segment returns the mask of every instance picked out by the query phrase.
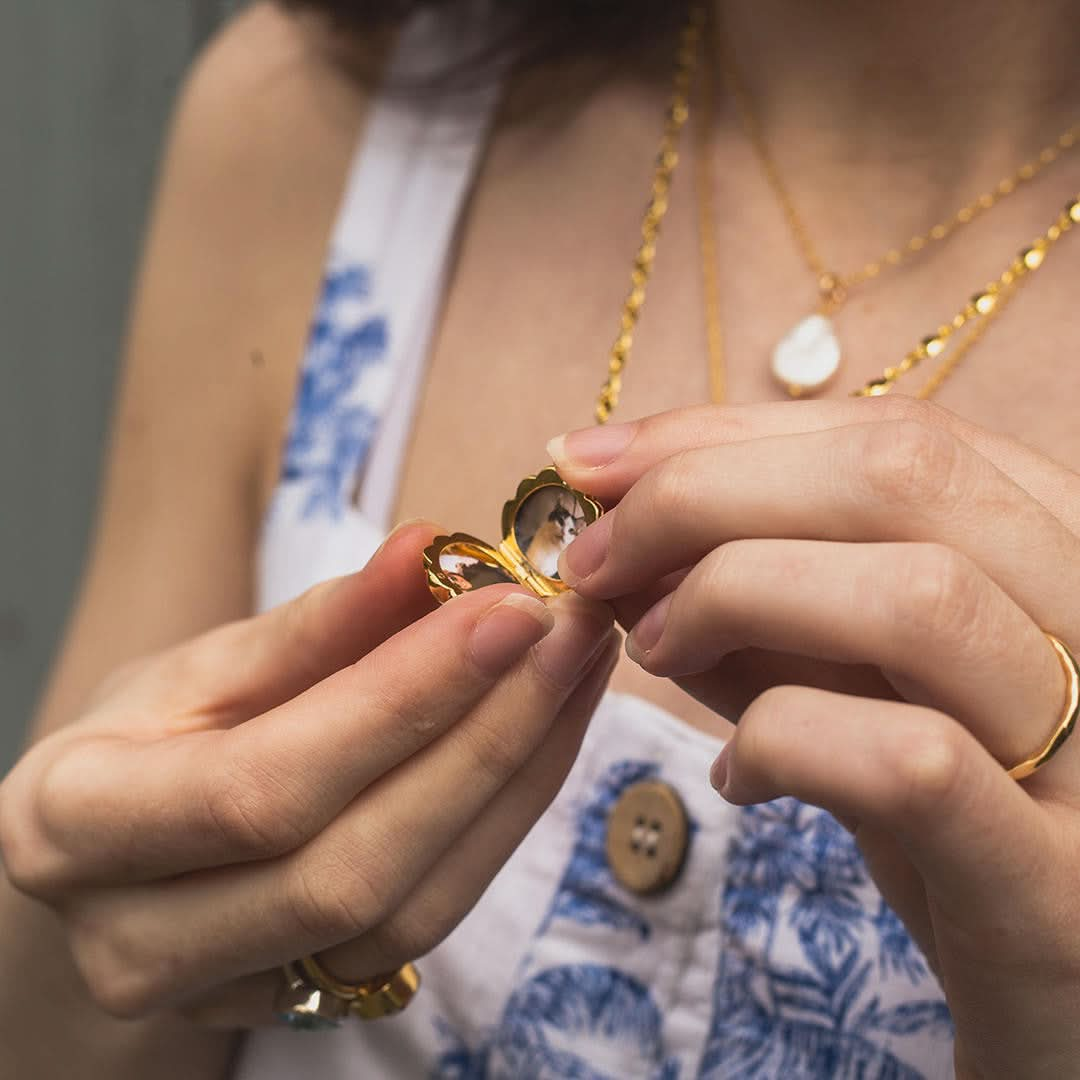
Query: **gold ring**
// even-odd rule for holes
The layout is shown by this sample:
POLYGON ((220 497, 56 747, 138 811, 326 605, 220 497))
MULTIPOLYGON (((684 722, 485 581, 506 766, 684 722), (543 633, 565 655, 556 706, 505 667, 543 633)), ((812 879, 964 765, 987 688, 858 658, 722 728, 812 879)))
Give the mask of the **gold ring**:
POLYGON ((1067 684, 1066 702, 1061 720, 1045 747, 1034 756, 1025 760, 1008 770, 1008 775, 1014 779, 1020 780, 1030 776, 1054 756, 1074 730, 1080 713, 1080 668, 1070 651, 1059 639, 1049 632, 1043 632, 1055 650, 1066 676, 1067 684))
POLYGON ((366 1020, 376 1019, 399 1012, 407 1006, 419 988, 420 977, 415 965, 408 963, 393 972, 375 976, 357 983, 347 983, 336 978, 310 955, 299 959, 292 968, 300 970, 311 990, 330 997, 343 1004, 347 1014, 366 1020))

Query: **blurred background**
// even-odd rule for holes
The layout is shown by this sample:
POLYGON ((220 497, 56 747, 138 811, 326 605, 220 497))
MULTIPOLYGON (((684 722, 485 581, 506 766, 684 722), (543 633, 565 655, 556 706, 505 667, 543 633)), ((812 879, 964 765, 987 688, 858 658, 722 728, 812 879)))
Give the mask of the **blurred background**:
POLYGON ((194 53, 237 4, 231 0, 0 0, 0 776, 13 762, 75 587, 94 506, 114 378, 121 351, 128 293, 171 103, 194 53))

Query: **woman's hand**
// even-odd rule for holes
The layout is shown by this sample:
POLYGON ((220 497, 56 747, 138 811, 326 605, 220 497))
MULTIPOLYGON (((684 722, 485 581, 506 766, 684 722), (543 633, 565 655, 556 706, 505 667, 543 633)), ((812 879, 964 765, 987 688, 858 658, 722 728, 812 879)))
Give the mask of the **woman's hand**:
POLYGON ((350 981, 393 969, 431 949, 466 913, 560 787, 618 653, 608 608, 569 595, 547 604, 510 587, 489 587, 435 610, 421 571, 420 553, 434 530, 413 524, 396 532, 362 572, 318 587, 288 606, 219 629, 114 676, 78 722, 34 746, 0 787, 0 843, 6 872, 17 887, 55 908, 67 925, 76 962, 98 1003, 111 1014, 131 1017, 171 1007, 214 1026, 247 1026, 271 1021, 281 962, 320 950, 328 970, 350 981))
POLYGON ((1045 747, 1061 718, 1067 680, 1044 629, 1080 650, 1080 478, 1008 439, 984 432, 937 408, 899 399, 692 409, 558 439, 549 447, 564 478, 608 504, 619 503, 563 553, 562 575, 582 596, 615 601, 621 620, 634 627, 627 650, 650 673, 675 677, 702 701, 741 719, 713 770, 713 782, 731 802, 749 805, 789 794, 830 810, 854 829, 877 883, 939 972, 956 1024, 960 1076, 1041 1078, 1077 1075, 1080 1065, 1080 734, 1022 785, 1005 771, 1045 747))

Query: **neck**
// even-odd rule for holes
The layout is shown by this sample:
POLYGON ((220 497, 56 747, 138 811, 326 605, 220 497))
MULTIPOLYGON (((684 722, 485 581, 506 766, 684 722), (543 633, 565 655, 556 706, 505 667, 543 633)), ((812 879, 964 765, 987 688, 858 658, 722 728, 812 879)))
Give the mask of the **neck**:
POLYGON ((861 142, 880 132, 883 140, 916 145, 930 155, 947 147, 952 155, 991 139, 1002 150, 1007 142, 1021 150, 1038 149, 1080 116, 1080 27, 1072 0, 1042 0, 1023 4, 1010 0, 906 0, 902 2, 842 0, 719 0, 725 36, 743 71, 766 129, 799 127, 828 135, 858 135, 861 142))

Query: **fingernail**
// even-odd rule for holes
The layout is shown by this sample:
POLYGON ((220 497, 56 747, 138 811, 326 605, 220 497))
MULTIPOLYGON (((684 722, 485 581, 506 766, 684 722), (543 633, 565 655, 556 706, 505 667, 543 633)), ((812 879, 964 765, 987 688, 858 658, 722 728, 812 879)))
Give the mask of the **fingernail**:
POLYGON ((638 423, 604 424, 559 435, 547 444, 547 450, 556 465, 571 468, 598 468, 609 464, 623 452, 632 440, 638 429, 638 423))
POLYGON ((554 615, 555 629, 533 650, 537 664, 552 682, 560 686, 569 687, 575 683, 608 637, 613 625, 613 616, 607 605, 587 600, 570 593, 564 593, 549 602, 548 611, 554 615))
POLYGON ((642 663, 658 642, 662 634, 674 594, 669 593, 646 612, 634 627, 626 643, 627 654, 637 663, 642 663))
POLYGON ((710 774, 710 785, 723 797, 727 796, 728 765, 731 745, 730 740, 723 748, 711 767, 710 774))
POLYGON ((500 675, 519 659, 534 645, 551 632, 555 625, 555 616, 539 598, 522 593, 510 593, 484 614, 473 629, 467 646, 469 655, 478 668, 492 676, 500 675))
POLYGON ((372 556, 372 560, 384 550, 398 534, 411 527, 421 524, 430 524, 425 518, 419 517, 414 517, 405 520, 394 526, 381 543, 372 556))
POLYGON ((558 562, 559 575, 561 580, 573 588, 596 571, 605 561, 609 547, 613 518, 613 512, 603 516, 590 526, 561 553, 558 562))

